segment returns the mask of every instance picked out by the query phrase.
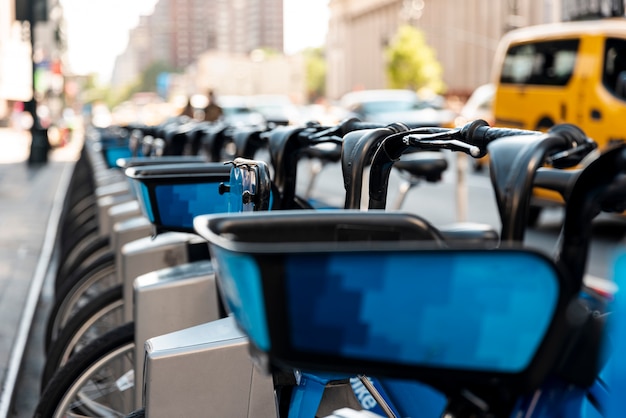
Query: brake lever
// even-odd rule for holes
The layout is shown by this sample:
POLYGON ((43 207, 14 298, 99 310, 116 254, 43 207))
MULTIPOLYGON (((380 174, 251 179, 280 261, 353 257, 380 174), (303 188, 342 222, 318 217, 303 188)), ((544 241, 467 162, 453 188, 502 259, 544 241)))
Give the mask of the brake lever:
POLYGON ((437 150, 446 149, 454 151, 463 152, 475 158, 483 157, 486 153, 482 151, 479 147, 469 144, 457 139, 453 139, 455 134, 459 134, 457 130, 453 130, 442 134, 434 134, 427 137, 411 134, 407 135, 403 138, 403 142, 408 146, 426 150, 437 150))

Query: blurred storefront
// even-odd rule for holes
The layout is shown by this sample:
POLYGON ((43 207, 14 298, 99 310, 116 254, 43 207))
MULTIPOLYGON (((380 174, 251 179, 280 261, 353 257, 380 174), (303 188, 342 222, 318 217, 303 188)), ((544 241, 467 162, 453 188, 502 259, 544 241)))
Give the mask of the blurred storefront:
POLYGON ((38 0, 32 4, 34 16, 29 15, 27 1, 11 0, 0 0, 0 120, 9 121, 12 113, 23 110, 21 103, 30 101, 34 94, 38 104, 37 112, 43 126, 61 117, 64 107, 65 80, 64 73, 64 61, 65 47, 63 13, 58 0, 38 0), (31 23, 34 23, 34 31, 31 32, 31 23), (30 37, 34 35, 34 43, 30 37))
POLYGON ((12 118, 14 103, 28 101, 32 95, 32 89, 31 48, 21 23, 15 21, 14 0, 0 0, 0 126, 6 126, 13 123, 12 118))

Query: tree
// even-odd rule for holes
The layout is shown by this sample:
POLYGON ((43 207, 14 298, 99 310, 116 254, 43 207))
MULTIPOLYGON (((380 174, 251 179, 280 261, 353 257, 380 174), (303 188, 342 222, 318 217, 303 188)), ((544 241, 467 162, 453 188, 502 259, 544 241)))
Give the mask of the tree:
POLYGON ((159 61, 155 61, 145 68, 133 83, 114 89, 109 90, 106 99, 107 104, 112 108, 118 104, 131 98, 135 93, 144 92, 158 92, 157 83, 158 76, 164 73, 174 73, 179 72, 166 63, 159 61))
POLYGON ((393 39, 385 50, 387 60, 386 69, 389 88, 408 88, 416 91, 427 90, 439 94, 444 92, 445 85, 442 79, 442 66, 437 60, 435 52, 427 43, 422 31, 410 25, 406 24, 399 27, 393 39))
POLYGON ((141 74, 138 82, 136 86, 137 92, 157 92, 157 79, 161 73, 172 73, 177 71, 165 62, 157 61, 149 65, 141 74))
POLYGON ((327 67, 323 49, 319 48, 309 48, 304 51, 306 78, 306 85, 308 100, 312 103, 325 96, 326 80, 327 67))

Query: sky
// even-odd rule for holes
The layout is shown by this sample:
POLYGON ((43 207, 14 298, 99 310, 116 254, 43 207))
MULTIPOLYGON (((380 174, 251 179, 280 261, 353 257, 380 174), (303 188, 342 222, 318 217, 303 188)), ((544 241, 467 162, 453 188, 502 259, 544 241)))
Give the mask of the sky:
MULTIPOLYGON (((129 30, 137 25, 139 16, 150 14, 157 0, 61 0, 67 25, 68 53, 69 64, 72 71, 78 74, 99 73, 101 81, 107 82, 110 77, 116 56, 123 52, 127 44, 129 30)), ((284 44, 286 53, 293 53, 307 47, 317 47, 323 44, 327 29, 328 12, 327 7, 329 0, 284 0, 284 44)))

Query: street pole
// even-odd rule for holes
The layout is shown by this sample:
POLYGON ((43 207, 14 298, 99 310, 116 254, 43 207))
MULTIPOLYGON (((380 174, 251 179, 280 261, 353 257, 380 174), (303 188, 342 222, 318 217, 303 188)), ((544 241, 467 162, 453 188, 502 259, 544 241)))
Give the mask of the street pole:
POLYGON ((24 0, 28 2, 27 8, 30 31, 32 71, 32 97, 30 101, 26 103, 25 108, 31 114, 33 123, 31 127, 31 143, 30 152, 28 160, 28 164, 40 164, 47 163, 48 159, 48 153, 50 149, 47 133, 47 129, 41 126, 40 120, 37 114, 37 101, 35 91, 36 68, 35 55, 35 26, 36 22, 35 5, 35 0, 24 0))

